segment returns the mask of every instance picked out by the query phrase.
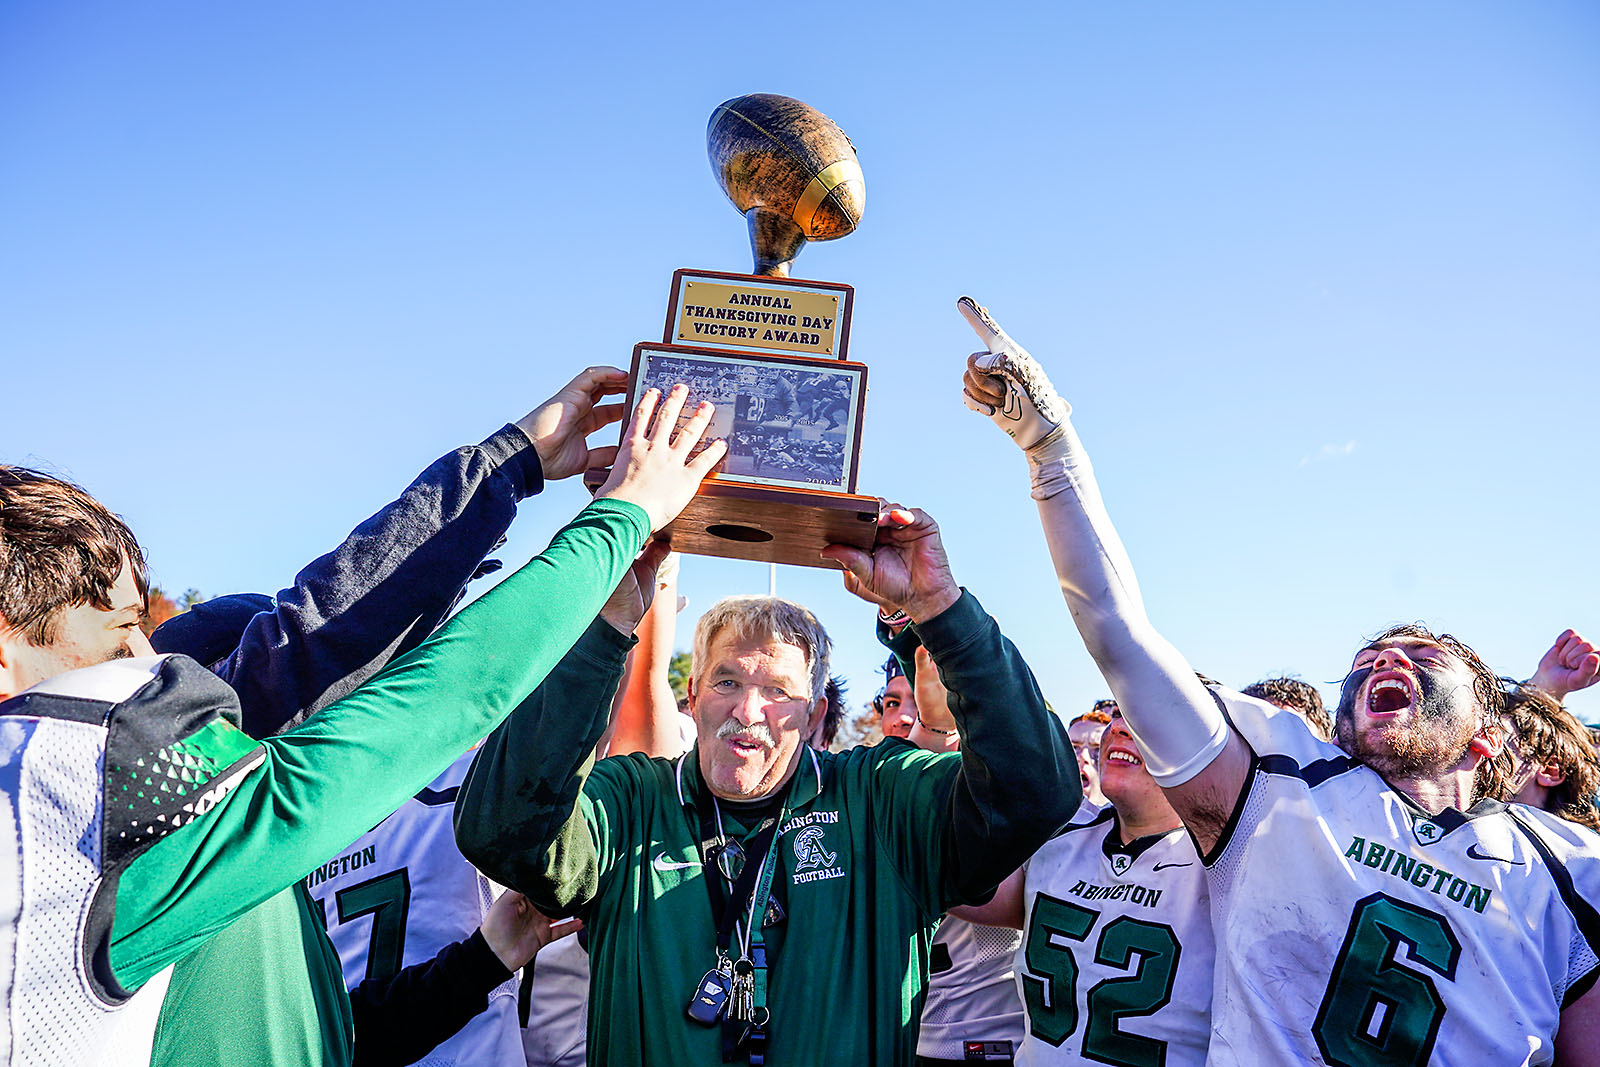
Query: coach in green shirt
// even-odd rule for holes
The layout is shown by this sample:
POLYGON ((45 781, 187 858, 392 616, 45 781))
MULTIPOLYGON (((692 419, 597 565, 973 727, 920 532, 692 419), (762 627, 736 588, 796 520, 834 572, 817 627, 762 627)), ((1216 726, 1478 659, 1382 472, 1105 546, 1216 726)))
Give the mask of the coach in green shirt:
POLYGON ((593 762, 640 606, 612 603, 541 687, 485 744, 457 800, 457 836, 462 852, 490 876, 521 891, 548 913, 581 915, 589 926, 592 975, 587 1050, 592 1063, 813 1065, 913 1063, 933 932, 949 905, 987 900, 999 882, 1070 819, 1081 795, 1069 742, 1016 649, 951 575, 936 526, 925 514, 896 510, 886 514, 872 553, 832 545, 824 554, 846 565, 846 587, 873 602, 906 611, 944 680, 963 743, 959 754, 926 752, 897 740, 831 755, 804 744, 823 714, 829 640, 814 616, 798 605, 768 597, 736 597, 714 606, 696 627, 690 697, 699 743, 676 762, 630 755, 593 762), (685 1012, 697 997, 704 1024, 685 1012))

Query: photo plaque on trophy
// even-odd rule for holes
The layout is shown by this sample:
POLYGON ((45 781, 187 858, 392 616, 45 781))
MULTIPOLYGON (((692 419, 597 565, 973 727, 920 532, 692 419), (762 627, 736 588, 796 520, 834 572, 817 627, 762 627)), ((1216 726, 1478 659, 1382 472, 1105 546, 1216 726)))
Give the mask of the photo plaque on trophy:
MULTIPOLYGON (((828 568, 838 566, 818 554, 829 542, 871 546, 879 514, 879 498, 858 494, 856 483, 867 386, 867 366, 848 359, 854 288, 842 283, 789 278, 792 262, 807 242, 845 237, 860 222, 865 202, 864 179, 850 140, 826 116, 795 99, 755 93, 719 105, 707 126, 708 153, 722 188, 748 223, 754 263, 753 274, 681 269, 674 274, 662 342, 642 342, 634 348, 628 399, 630 409, 646 389, 684 382, 690 390, 681 421, 704 399, 716 407, 705 441, 726 440, 728 455, 667 531, 676 550, 690 553, 828 568)), ((609 472, 592 469, 585 478, 592 488, 602 483, 609 472)))

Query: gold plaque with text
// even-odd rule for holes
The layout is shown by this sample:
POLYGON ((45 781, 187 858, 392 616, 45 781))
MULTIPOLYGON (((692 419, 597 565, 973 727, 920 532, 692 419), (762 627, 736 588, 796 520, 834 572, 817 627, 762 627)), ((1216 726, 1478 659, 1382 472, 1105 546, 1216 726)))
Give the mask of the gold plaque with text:
POLYGON ((727 347, 777 354, 795 354, 828 358, 846 358, 851 287, 839 283, 788 281, 769 283, 763 278, 681 270, 675 274, 665 341, 674 344, 727 347))

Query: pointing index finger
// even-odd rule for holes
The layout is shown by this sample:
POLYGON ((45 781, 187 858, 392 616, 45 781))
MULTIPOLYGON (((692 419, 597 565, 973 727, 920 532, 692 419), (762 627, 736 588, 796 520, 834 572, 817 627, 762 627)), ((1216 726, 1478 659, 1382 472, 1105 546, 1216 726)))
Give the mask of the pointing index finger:
POLYGON ((1016 345, 1002 327, 995 321, 986 308, 969 296, 962 296, 957 303, 958 309, 974 330, 989 352, 996 353, 1015 349, 1016 345))

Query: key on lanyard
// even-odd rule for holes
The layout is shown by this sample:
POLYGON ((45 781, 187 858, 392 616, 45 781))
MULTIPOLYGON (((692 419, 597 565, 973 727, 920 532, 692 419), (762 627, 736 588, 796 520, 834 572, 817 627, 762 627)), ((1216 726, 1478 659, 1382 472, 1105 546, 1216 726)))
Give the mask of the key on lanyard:
POLYGON ((755 1014, 754 991, 754 963, 747 958, 741 958, 733 964, 732 999, 729 1010, 731 1018, 737 1021, 747 1023, 753 1020, 755 1014))
POLYGON ((733 991, 733 965, 725 953, 720 953, 716 966, 703 976, 686 1010, 686 1014, 690 1019, 707 1026, 715 1025, 728 1009, 730 996, 733 991))

